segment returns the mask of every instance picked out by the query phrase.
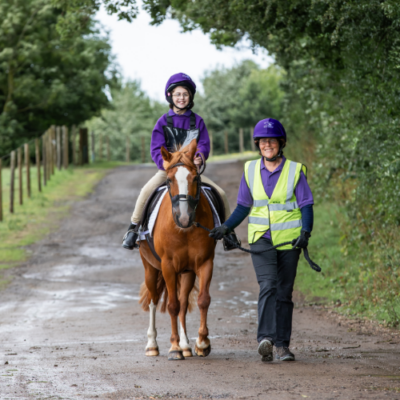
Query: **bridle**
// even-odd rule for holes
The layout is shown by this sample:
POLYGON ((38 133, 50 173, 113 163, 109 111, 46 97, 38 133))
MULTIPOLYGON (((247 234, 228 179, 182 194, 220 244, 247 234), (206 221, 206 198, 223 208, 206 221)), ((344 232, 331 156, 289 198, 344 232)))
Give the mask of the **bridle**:
MULTIPOLYGON (((180 194, 173 196, 171 194, 170 180, 167 179, 166 183, 173 208, 177 209, 180 201, 186 201, 192 210, 191 214, 192 224, 188 227, 192 226, 196 209, 200 200, 201 190, 201 181, 200 172, 199 169, 194 179, 197 183, 197 192, 195 196, 180 194)), ((176 225, 181 228, 185 228, 181 224, 178 218, 174 218, 176 225)), ((171 168, 182 166, 186 165, 183 163, 177 163, 170 167, 171 168)))

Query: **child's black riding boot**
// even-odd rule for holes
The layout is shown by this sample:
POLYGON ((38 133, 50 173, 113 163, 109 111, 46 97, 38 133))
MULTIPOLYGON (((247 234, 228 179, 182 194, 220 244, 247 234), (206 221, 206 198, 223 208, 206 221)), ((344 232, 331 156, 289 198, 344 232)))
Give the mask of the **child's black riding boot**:
POLYGON ((241 242, 234 231, 232 231, 232 232, 228 234, 223 238, 223 242, 224 250, 227 251, 233 250, 237 248, 237 246, 241 246, 241 242), (229 241, 227 240, 226 239, 226 238, 230 240, 229 241))
POLYGON ((138 234, 136 230, 137 225, 132 223, 131 223, 126 233, 123 238, 122 247, 126 248, 127 249, 132 250, 136 247, 140 247, 136 244, 137 237, 138 239, 138 234))

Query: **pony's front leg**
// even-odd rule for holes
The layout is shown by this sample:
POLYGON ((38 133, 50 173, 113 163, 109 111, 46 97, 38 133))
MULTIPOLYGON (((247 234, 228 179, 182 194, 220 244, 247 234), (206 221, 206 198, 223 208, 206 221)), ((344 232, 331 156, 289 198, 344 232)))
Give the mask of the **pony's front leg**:
POLYGON ((145 351, 146 356, 158 356, 159 354, 159 350, 158 345, 156 340, 157 334, 155 321, 156 313, 156 306, 153 302, 152 299, 149 305, 150 313, 150 319, 149 328, 147 332, 148 340, 145 351))
POLYGON ((166 264, 163 260, 162 265, 163 275, 165 280, 168 292, 168 309, 171 319, 171 347, 169 351, 168 360, 184 360, 183 352, 179 345, 180 338, 179 337, 177 325, 177 321, 180 309, 180 305, 177 294, 177 275, 171 264, 166 269, 165 264, 166 264))
POLYGON ((179 297, 180 305, 179 319, 180 323, 180 340, 179 345, 183 352, 184 357, 192 357, 192 351, 187 334, 186 321, 186 316, 189 304, 189 299, 190 293, 194 287, 196 276, 194 272, 188 272, 181 275, 181 281, 179 297))
POLYGON ((199 279, 199 288, 198 305, 200 312, 200 328, 198 332, 199 336, 196 340, 195 353, 201 357, 205 357, 209 355, 211 351, 211 345, 208 337, 207 316, 208 310, 211 300, 209 289, 212 277, 213 267, 213 261, 209 259, 206 263, 201 266, 198 273, 199 279))
POLYGON ((157 288, 157 283, 158 279, 159 271, 152 267, 146 260, 142 258, 142 260, 145 266, 145 282, 147 289, 149 292, 150 303, 149 304, 149 312, 150 316, 149 327, 147 333, 148 340, 145 351, 145 356, 159 356, 159 350, 158 345, 156 339, 157 335, 156 324, 156 309, 159 299, 157 288))

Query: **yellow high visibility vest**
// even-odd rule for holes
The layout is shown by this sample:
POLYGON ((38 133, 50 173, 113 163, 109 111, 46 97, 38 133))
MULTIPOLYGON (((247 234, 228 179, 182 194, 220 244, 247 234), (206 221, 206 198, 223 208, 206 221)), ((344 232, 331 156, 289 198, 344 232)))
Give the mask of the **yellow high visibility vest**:
MULTIPOLYGON (((301 213, 297 203, 294 191, 300 177, 301 169, 306 176, 306 167, 301 164, 286 159, 280 176, 270 199, 265 192, 261 176, 261 159, 246 162, 245 167, 245 178, 253 198, 253 205, 248 222, 248 241, 250 244, 255 243, 269 228, 273 245, 293 240, 300 235, 302 226, 301 213)), ((279 248, 278 250, 287 250, 292 248, 291 244, 279 248)))

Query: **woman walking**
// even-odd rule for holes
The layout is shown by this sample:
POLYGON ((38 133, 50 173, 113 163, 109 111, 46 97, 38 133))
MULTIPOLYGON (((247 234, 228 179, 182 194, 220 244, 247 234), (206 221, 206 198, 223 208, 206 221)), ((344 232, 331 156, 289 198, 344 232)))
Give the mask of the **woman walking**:
MULTIPOLYGON (((196 86, 192 79, 187 75, 183 73, 178 73, 170 77, 165 88, 165 97, 169 104, 170 109, 168 113, 160 117, 155 126, 152 133, 151 146, 151 156, 159 170, 142 189, 136 202, 135 208, 133 212, 128 230, 123 239, 122 246, 130 250, 134 249, 138 234, 137 225, 140 221, 144 207, 149 197, 157 187, 166 181, 167 176, 163 165, 164 161, 161 154, 161 148, 164 147, 171 153, 176 151, 188 145, 193 139, 197 139, 197 151, 194 158, 194 162, 196 166, 201 166, 204 159, 208 158, 210 150, 210 138, 205 124, 202 118, 198 115, 192 112, 191 109, 194 105, 194 99, 196 91, 196 86)), ((224 202, 226 218, 230 216, 230 207, 224 190, 217 185, 210 179, 202 175, 201 182, 211 185, 218 191, 224 202)), ((238 239, 233 231, 228 237, 236 243, 238 243, 238 239)), ((236 248, 227 242, 225 242, 224 246, 227 251, 236 248)))
POLYGON ((249 215, 248 232, 248 241, 252 250, 261 251, 280 243, 292 241, 292 245, 285 246, 260 254, 252 254, 252 261, 260 288, 258 304, 258 352, 262 357, 262 361, 273 361, 273 345, 276 349, 276 359, 283 361, 295 361, 295 356, 289 349, 292 326, 293 305, 292 294, 301 249, 307 247, 313 225, 313 197, 306 178, 306 168, 301 164, 286 159, 283 155, 283 149, 286 144, 286 131, 278 120, 268 118, 256 123, 253 138, 262 158, 246 163, 239 189, 236 208, 229 219, 221 226, 212 230, 209 236, 219 239, 233 230, 249 215))

